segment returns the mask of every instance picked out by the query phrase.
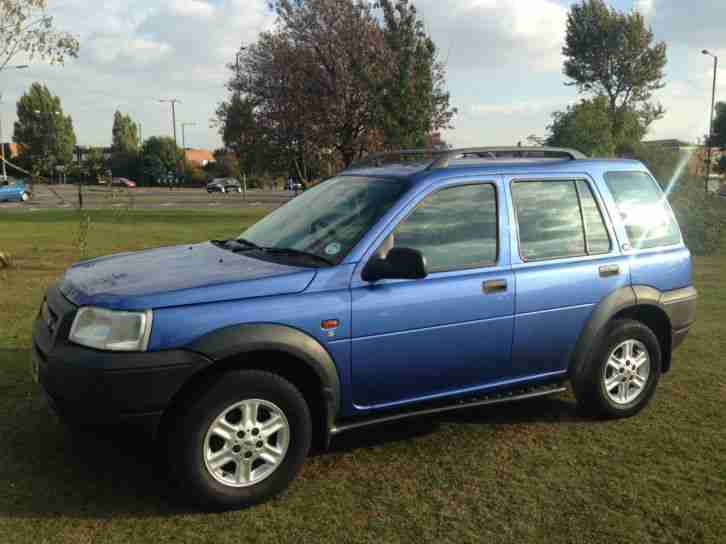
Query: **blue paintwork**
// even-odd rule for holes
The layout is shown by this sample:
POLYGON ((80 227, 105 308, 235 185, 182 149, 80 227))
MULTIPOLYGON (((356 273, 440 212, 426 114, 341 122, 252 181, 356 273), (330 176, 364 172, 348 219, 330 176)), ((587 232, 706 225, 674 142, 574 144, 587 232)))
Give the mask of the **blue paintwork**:
POLYGON ((209 243, 164 248, 85 261, 69 268, 62 281, 63 292, 77 304, 122 309, 154 309, 154 318, 149 350, 180 348, 217 329, 244 323, 278 323, 302 330, 322 344, 336 361, 341 383, 342 417, 435 398, 497 388, 517 383, 533 383, 564 375, 576 341, 597 304, 614 290, 633 284, 648 285, 665 291, 691 285, 691 257, 683 244, 658 250, 634 251, 625 246, 625 232, 603 177, 606 171, 647 171, 636 161, 577 160, 456 166, 428 172, 420 164, 351 170, 342 174, 406 178, 412 181, 410 188, 337 266, 317 269, 282 265, 224 251, 209 243), (499 212, 499 254, 496 264, 480 269, 435 273, 422 280, 385 280, 373 285, 362 280, 360 272, 383 240, 424 197, 442 187, 473 182, 490 182, 496 186, 499 212), (610 254, 525 263, 519 253, 517 225, 511 201, 511 182, 523 179, 573 179, 587 179, 605 216, 612 244, 610 254), (481 284, 488 279, 504 279, 508 283, 506 292, 484 295, 481 284), (621 273, 614 277, 600 278, 599 266, 618 265, 621 273), (319 327, 325 319, 338 319, 341 323, 331 336, 319 327))
POLYGON ((79 305, 92 305, 125 310, 181 306, 301 292, 309 285, 315 274, 313 270, 269 262, 226 251, 208 243, 166 247, 99 258, 78 263, 66 271, 60 289, 73 302, 79 305))
POLYGON ((31 193, 24 183, 20 181, 16 181, 15 183, 4 185, 0 185, 0 202, 7 201, 11 202, 16 201, 21 202, 23 193, 31 193))

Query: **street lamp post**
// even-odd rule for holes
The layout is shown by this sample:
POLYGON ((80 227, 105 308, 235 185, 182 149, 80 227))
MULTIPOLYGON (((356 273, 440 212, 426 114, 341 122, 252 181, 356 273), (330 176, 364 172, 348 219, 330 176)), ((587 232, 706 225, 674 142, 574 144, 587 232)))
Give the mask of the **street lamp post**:
POLYGON ((718 65, 718 57, 705 49, 701 52, 705 55, 713 57, 714 61, 713 86, 712 89, 712 99, 710 112, 709 135, 708 141, 707 162, 705 185, 705 190, 708 194, 708 186, 710 179, 712 156, 713 119, 715 107, 716 82, 718 65))
POLYGON ((183 170, 183 174, 185 181, 187 181, 186 164, 186 149, 185 130, 187 126, 196 126, 196 122, 189 122, 187 123, 181 123, 182 131, 183 151, 184 157, 184 161, 182 165, 183 170))
POLYGON ((187 123, 181 123, 182 130, 183 150, 186 150, 185 135, 185 128, 191 126, 195 126, 198 124, 195 122, 189 122, 187 123))
MULTIPOLYGON (((181 103, 180 99, 173 98, 168 99, 159 99, 159 103, 169 103, 171 106, 172 119, 173 129, 173 133, 175 148, 178 146, 177 141, 176 121, 175 112, 175 107, 177 103, 181 103)), ((177 161, 175 175, 178 179, 179 171, 179 161, 177 161)), ((172 186, 171 182, 169 185, 171 191, 172 186)))
MULTIPOLYGON (((1 173, 0 178, 3 182, 7 181, 6 163, 5 152, 5 144, 3 136, 3 129, 2 106, 3 102, 2 99, 2 93, 0 93, 0 161, 2 164, 2 175, 1 173)), ((28 65, 18 65, 14 66, 6 66, 0 69, 0 71, 8 69, 25 69, 29 67, 28 65)))

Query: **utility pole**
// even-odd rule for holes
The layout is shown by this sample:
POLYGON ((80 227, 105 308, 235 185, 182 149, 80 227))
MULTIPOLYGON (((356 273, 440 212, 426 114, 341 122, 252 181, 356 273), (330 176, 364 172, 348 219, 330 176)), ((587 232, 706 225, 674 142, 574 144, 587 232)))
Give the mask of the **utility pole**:
POLYGON ((713 57, 714 61, 714 69, 713 80, 712 97, 710 113, 709 134, 708 143, 706 176, 705 183, 705 189, 707 195, 708 193, 708 187, 710 179, 712 156, 713 119, 715 107, 715 102, 716 84, 718 65, 718 57, 705 49, 701 52, 705 55, 713 57))
POLYGON ((159 99, 159 103, 169 103, 171 106, 172 119, 173 127, 173 136, 176 145, 177 141, 176 121, 175 114, 175 107, 177 103, 182 103, 177 99, 173 98, 171 99, 159 99))

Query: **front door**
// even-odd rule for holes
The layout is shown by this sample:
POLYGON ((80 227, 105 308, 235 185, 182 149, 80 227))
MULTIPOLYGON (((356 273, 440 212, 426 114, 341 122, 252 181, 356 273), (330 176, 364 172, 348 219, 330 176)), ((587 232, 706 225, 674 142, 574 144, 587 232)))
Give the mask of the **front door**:
POLYGON ((509 247, 498 242, 507 219, 504 200, 494 181, 468 182, 455 181, 447 184, 429 193, 408 211, 403 211, 400 222, 382 234, 378 253, 384 255, 392 247, 406 247, 419 250, 425 257, 429 274, 424 280, 385 280, 369 284, 360 279, 361 264, 354 278, 352 288, 352 374, 354 402, 359 409, 380 408, 479 388, 508 374, 513 330, 514 288, 509 262, 509 247))

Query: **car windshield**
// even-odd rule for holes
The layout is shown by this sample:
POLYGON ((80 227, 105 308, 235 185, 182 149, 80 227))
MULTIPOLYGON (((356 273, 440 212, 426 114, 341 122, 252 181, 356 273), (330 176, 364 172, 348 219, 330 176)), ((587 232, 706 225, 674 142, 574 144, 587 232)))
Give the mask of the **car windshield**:
POLYGON ((404 180, 345 176, 333 178, 307 191, 267 216, 241 234, 240 239, 259 247, 278 250, 291 250, 298 253, 307 253, 331 264, 337 264, 348 254, 362 237, 383 215, 409 187, 409 183, 404 180))

